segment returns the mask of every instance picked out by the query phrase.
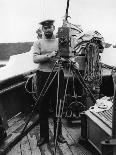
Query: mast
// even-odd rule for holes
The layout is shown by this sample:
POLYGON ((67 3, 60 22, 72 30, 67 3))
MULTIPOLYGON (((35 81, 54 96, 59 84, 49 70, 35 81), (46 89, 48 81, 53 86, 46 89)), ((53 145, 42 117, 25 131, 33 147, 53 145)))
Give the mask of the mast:
POLYGON ((65 21, 67 21, 67 20, 69 16, 68 16, 69 4, 69 0, 67 0, 67 4, 65 16, 65 21))
POLYGON ((67 4, 66 8, 65 17, 63 21, 63 25, 65 26, 65 24, 69 21, 67 20, 69 16, 68 15, 69 5, 69 1, 71 0, 67 0, 67 4))

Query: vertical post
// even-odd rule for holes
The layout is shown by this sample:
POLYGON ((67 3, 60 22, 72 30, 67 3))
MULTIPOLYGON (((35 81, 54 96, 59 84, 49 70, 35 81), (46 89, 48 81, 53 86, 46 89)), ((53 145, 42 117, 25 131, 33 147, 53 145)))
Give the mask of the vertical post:
POLYGON ((84 112, 82 113, 81 114, 81 136, 79 138, 79 143, 85 146, 87 146, 87 118, 84 112))
POLYGON ((106 140, 101 142, 101 145, 102 155, 107 155, 105 154, 110 155, 116 155, 116 74, 113 74, 115 75, 111 75, 113 76, 114 86, 114 95, 113 104, 112 119, 112 137, 111 138, 113 139, 109 140, 106 140))
POLYGON ((81 114, 81 139, 82 137, 85 141, 87 138, 87 118, 84 112, 82 113, 81 114))

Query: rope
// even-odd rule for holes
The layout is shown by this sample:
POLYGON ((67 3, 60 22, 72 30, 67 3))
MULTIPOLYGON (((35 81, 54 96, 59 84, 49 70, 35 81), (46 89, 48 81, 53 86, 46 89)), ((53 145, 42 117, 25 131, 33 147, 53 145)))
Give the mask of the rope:
POLYGON ((37 91, 36 78, 37 78, 36 75, 32 75, 34 76, 28 78, 25 84, 25 89, 27 93, 32 94, 33 99, 36 101, 37 101, 37 91), (29 82, 32 83, 30 84, 31 86, 31 92, 28 88, 29 82), (32 82, 30 82, 30 81, 31 81, 32 82))
POLYGON ((100 86, 102 81, 102 75, 101 71, 102 67, 101 69, 100 57, 99 52, 100 54, 99 45, 98 46, 96 42, 95 42, 91 42, 86 45, 86 48, 85 52, 86 50, 85 56, 86 54, 86 65, 85 70, 84 79, 91 89, 94 90, 98 91, 98 94, 100 90, 100 86))

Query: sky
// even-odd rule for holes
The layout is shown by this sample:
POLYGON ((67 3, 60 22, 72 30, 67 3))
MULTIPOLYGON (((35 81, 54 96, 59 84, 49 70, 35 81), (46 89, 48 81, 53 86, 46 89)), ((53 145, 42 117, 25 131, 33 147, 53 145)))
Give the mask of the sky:
MULTIPOLYGON (((18 42, 22 42, 33 41, 36 39, 36 31, 39 26, 39 22, 40 22, 45 19, 55 19, 56 32, 59 26, 62 26, 62 22, 65 14, 66 4, 67 4, 67 0, 0 0, 0 43, 18 42)), ((74 24, 78 24, 81 25, 84 31, 89 31, 96 30, 101 33, 105 40, 105 42, 111 43, 112 44, 116 44, 116 0, 70 0, 69 13, 69 17, 70 15, 69 21, 74 24)))

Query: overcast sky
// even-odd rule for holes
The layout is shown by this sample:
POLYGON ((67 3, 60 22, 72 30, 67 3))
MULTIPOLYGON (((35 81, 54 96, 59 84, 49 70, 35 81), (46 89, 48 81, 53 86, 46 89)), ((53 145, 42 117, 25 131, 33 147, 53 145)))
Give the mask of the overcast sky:
MULTIPOLYGON (((56 20, 55 24, 57 29, 57 27, 62 25, 63 16, 65 15, 65 12, 67 0, 0 0, 0 43, 3 42, 13 42, 34 41, 36 38, 36 34, 35 32, 39 25, 38 23, 42 20, 48 18, 54 19, 56 20)), ((106 42, 112 43, 116 43, 116 0, 70 0, 69 15, 70 16, 71 16, 70 22, 81 25, 84 30, 96 30, 100 32, 103 36, 106 42)))

